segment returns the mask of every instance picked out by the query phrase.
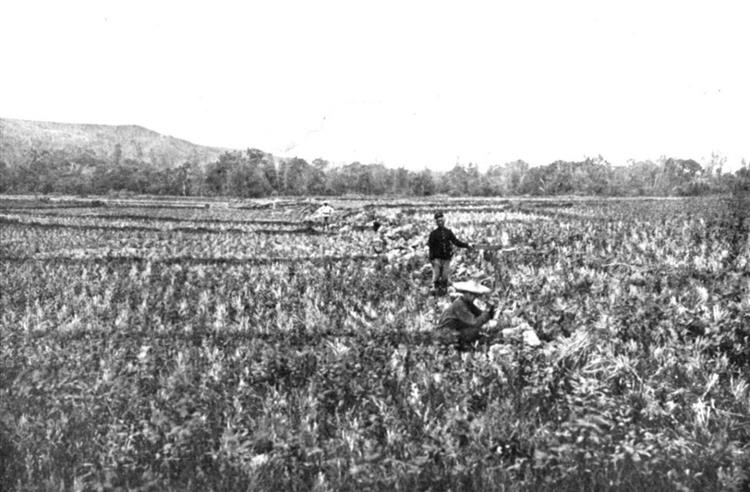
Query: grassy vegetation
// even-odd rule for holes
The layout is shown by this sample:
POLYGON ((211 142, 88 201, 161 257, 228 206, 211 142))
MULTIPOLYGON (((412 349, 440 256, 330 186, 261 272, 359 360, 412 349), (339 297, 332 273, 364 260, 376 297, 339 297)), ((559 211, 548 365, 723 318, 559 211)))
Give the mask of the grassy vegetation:
POLYGON ((139 204, 136 212, 124 202, 50 209, 41 203, 0 200, 0 481, 9 490, 746 490, 750 485, 750 254, 744 203, 732 197, 676 200, 459 200, 450 204, 433 201, 398 202, 398 208, 348 201, 333 206, 355 208, 326 233, 304 233, 303 201, 277 210, 246 208, 176 210, 163 203, 139 204), (512 337, 462 353, 432 342, 432 327, 446 301, 428 297, 429 277, 422 241, 432 227, 431 212, 437 205, 446 211, 448 226, 469 242, 519 246, 509 253, 478 250, 460 253, 454 263, 456 279, 479 278, 494 288, 501 327, 529 323, 544 343, 535 349, 512 337), (397 212, 384 224, 400 236, 391 241, 388 259, 372 255, 369 232, 361 226, 384 209, 397 212))

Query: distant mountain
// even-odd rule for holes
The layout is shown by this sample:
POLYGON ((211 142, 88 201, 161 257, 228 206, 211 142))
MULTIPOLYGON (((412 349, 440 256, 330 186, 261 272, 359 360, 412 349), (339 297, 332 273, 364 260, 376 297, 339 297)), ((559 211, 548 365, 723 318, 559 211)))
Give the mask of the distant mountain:
POLYGON ((34 151, 50 151, 74 161, 84 156, 93 157, 114 163, 119 155, 119 160, 133 159, 165 168, 180 166, 188 160, 203 165, 217 160, 221 154, 232 149, 203 146, 134 125, 114 126, 108 125, 58 123, 0 118, 0 160, 11 166, 27 162, 34 151))

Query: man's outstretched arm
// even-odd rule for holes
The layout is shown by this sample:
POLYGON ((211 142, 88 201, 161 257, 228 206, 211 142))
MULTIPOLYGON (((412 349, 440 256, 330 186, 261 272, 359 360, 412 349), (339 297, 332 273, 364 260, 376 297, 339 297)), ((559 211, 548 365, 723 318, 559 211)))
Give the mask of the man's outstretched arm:
POLYGON ((450 241, 456 246, 462 248, 471 248, 471 246, 469 243, 459 240, 451 230, 450 235, 450 241))

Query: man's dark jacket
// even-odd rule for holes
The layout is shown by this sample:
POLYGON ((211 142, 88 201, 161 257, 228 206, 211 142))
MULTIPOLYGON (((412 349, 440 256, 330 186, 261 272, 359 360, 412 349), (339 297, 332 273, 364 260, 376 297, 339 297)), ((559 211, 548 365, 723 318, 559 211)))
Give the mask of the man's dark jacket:
POLYGON ((468 248, 469 244, 457 239, 451 230, 443 226, 444 227, 438 227, 430 233, 428 241, 429 253, 429 260, 438 259, 448 260, 452 258, 452 245, 463 248, 468 248))
POLYGON ((494 311, 483 311, 462 296, 454 301, 441 315, 436 332, 442 341, 448 343, 470 344, 479 339, 481 335, 481 327, 494 316, 494 311))

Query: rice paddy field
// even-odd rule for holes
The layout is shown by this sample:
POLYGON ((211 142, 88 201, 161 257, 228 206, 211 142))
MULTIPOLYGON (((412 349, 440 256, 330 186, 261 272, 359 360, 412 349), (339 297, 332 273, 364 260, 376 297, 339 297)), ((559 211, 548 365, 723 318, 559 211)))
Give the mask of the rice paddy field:
POLYGON ((0 195, 0 490, 748 490, 750 481, 750 202, 739 196, 678 199, 538 199, 522 198, 330 199, 336 212, 327 228, 313 213, 321 201, 291 198, 251 201, 134 198, 121 200, 0 195), (494 290, 487 301, 499 304, 491 341, 461 352, 436 342, 434 323, 451 298, 433 298, 426 242, 437 208, 446 212, 446 225, 476 248, 456 252, 452 280, 476 279, 494 290), (382 221, 389 237, 385 251, 373 251, 372 221, 382 221), (521 325, 533 330, 542 344, 532 346, 506 330, 521 325))

